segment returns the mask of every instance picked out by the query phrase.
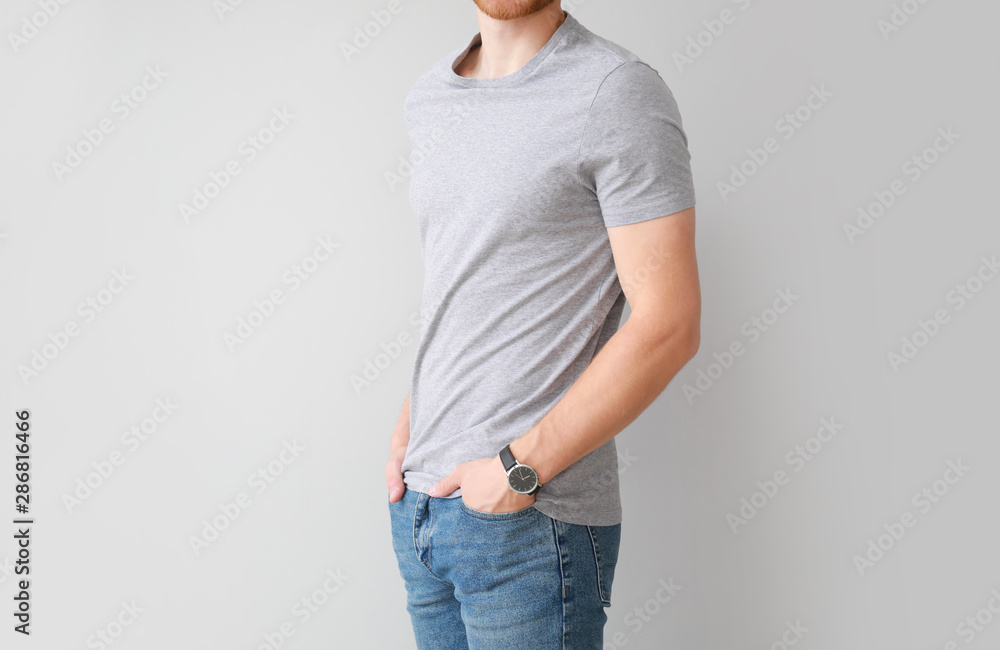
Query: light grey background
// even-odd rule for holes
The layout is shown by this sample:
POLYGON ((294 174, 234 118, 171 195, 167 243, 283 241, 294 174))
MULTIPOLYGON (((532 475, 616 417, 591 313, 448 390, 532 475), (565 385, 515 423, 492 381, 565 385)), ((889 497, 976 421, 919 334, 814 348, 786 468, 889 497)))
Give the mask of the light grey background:
MULTIPOLYGON (((385 180, 410 153, 400 107, 409 84, 437 58, 468 41, 478 29, 472 1, 409 2, 350 61, 341 51, 387 2, 245 1, 222 14, 211 0, 46 2, 11 0, 2 9, 0 251, 1 475, 0 595, 8 612, 13 605, 13 412, 32 410, 33 636, 16 635, 8 613, 3 647, 86 648, 98 628, 121 632, 113 648, 259 648, 287 622, 284 648, 413 648, 404 592, 390 547, 383 475, 389 437, 408 387, 421 289, 420 245, 405 186, 385 180), (185 219, 178 208, 233 159, 243 168, 200 215, 185 219), (246 341, 230 349, 224 338, 276 288, 287 298, 246 341), (266 126, 277 108, 295 115, 252 162, 240 153, 241 142, 266 126), (243 493, 250 502, 207 548, 194 552, 190 540, 243 493), (104 119, 115 127, 69 174, 52 169, 104 119), (166 75, 123 120, 115 99, 142 83, 148 66, 166 75), (157 398, 178 407, 143 440, 122 434, 156 414, 157 398), (314 271, 296 289, 281 277, 296 264, 314 271), (319 237, 338 245, 325 261, 309 262, 319 237), (144 610, 123 629, 115 627, 124 601, 144 610), (314 596, 324 602, 304 622, 295 603, 314 596), (51 340, 71 322, 80 329, 60 350, 51 340), (77 306, 89 299, 108 302, 91 321, 77 306), (133 277, 119 294, 104 291, 122 269, 133 277), (383 366, 367 385, 354 387, 368 361, 383 366), (51 357, 36 375, 23 375, 36 351, 51 357), (75 506, 66 502, 88 478, 96 487, 75 506), (122 461, 107 478, 96 473, 116 450, 122 461), (270 463, 273 483, 250 483, 247 478, 270 463), (27 20, 46 24, 17 43, 27 20), (46 4, 59 6, 55 16, 31 18, 46 4), (303 451, 282 457, 283 443, 294 441, 303 451), (379 355, 403 336, 396 358, 379 355)), ((619 440, 623 454, 623 542, 604 647, 655 648, 992 648, 1000 642, 1000 586, 997 433, 1000 279, 987 280, 962 308, 948 293, 977 274, 983 256, 1000 256, 1000 227, 996 218, 998 7, 994 2, 894 1, 914 14, 886 39, 878 22, 892 20, 893 1, 563 2, 583 25, 635 52, 661 72, 679 103, 691 145, 698 196, 698 248, 704 299, 702 351, 619 440), (853 242, 843 227, 898 178, 907 190, 853 242), (738 191, 724 198, 716 186, 771 137, 779 146, 738 191), (939 128, 961 135, 915 183, 903 172, 907 160, 933 145, 939 128), (745 524, 734 529, 728 519, 779 469, 790 477, 745 524), (890 358, 939 309, 948 319, 909 362, 894 368, 890 358), (815 85, 832 94, 787 141, 776 123, 806 101, 815 85), (843 425, 798 472, 785 456, 814 437, 823 417, 843 425), (907 513, 917 522, 898 540, 882 537, 882 558, 859 570, 858 559, 907 513), (674 60, 701 31, 706 48, 686 66, 674 60), (775 319, 767 311, 784 289, 799 297, 775 319), (727 368, 710 365, 737 341, 744 350, 727 368), (950 460, 970 468, 953 486, 943 482, 950 460), (711 38, 706 26, 725 9, 734 20, 711 38), (691 395, 701 370, 716 377, 702 395, 691 395), (938 488, 929 510, 914 494, 938 488), (755 340, 753 317, 771 322, 755 340)))

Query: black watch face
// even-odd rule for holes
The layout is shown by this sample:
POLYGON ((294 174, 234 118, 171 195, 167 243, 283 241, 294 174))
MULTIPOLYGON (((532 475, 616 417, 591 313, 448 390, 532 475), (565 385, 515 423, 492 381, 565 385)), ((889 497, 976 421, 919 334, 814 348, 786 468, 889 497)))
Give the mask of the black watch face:
POLYGON ((512 469, 508 476, 510 486, 516 492, 526 494, 532 491, 536 487, 538 478, 536 472, 530 467, 523 465, 518 465, 512 469))

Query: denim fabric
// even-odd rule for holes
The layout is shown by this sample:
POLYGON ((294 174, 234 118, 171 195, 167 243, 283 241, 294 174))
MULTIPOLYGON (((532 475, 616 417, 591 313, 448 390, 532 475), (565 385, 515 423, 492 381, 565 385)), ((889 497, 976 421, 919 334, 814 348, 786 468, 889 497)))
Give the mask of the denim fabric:
POLYGON ((435 498, 414 490, 406 490, 402 499, 389 505, 393 545, 407 593, 407 606, 419 650, 498 650, 505 649, 600 650, 603 646, 603 632, 619 550, 621 525, 593 526, 564 523, 541 513, 533 505, 511 513, 487 513, 470 508, 462 498, 435 498))

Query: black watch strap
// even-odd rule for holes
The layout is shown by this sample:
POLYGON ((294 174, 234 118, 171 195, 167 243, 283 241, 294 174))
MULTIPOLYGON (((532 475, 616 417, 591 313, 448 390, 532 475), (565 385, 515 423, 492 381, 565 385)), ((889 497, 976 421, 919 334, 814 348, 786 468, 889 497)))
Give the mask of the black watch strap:
POLYGON ((514 458, 508 444, 500 451, 499 455, 504 466, 505 471, 509 472, 511 468, 515 466, 517 462, 514 458))

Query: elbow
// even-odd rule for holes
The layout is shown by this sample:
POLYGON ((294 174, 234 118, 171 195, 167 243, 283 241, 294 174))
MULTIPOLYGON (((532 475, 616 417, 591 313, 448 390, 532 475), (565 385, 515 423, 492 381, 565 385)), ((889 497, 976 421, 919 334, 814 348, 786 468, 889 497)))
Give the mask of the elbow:
MULTIPOLYGON (((654 350, 654 355, 673 359, 672 365, 685 366, 697 353, 700 347, 700 313, 691 313, 684 315, 675 314, 670 317, 662 316, 641 319, 646 325, 645 329, 654 350)), ((635 312, 628 320, 632 322, 635 317, 635 312)))
POLYGON ((700 318, 693 318, 686 328, 685 333, 683 338, 685 354, 684 363, 686 364, 694 358, 700 349, 700 318))
POLYGON ((687 319, 677 326, 676 331, 676 344, 682 356, 682 364, 686 364, 695 357, 700 348, 700 318, 694 316, 687 319))

